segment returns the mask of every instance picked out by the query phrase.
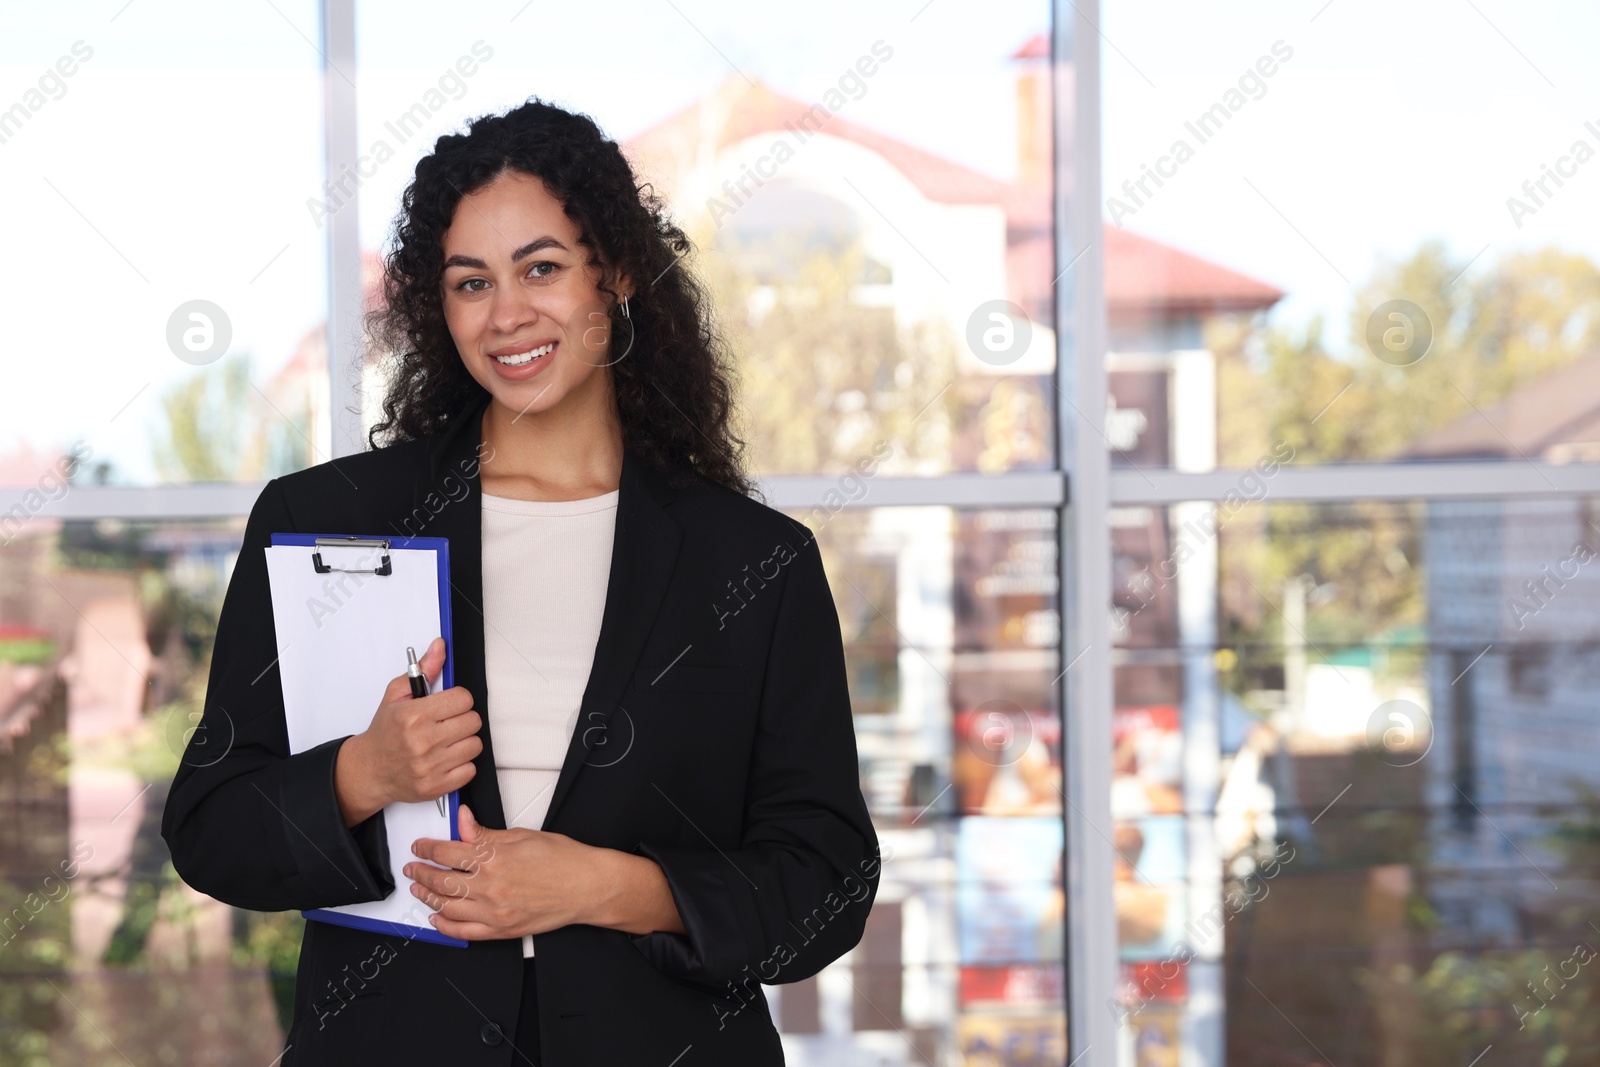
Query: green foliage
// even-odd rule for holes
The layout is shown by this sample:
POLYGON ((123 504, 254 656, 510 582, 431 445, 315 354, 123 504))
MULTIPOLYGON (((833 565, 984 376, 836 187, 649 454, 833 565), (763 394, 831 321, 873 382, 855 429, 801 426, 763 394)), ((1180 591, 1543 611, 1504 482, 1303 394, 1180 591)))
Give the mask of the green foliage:
POLYGON ((745 435, 753 468, 766 472, 841 471, 872 455, 879 440, 894 446, 888 468, 909 471, 920 462, 947 468, 956 399, 947 390, 956 379, 956 344, 942 323, 926 322, 902 329, 890 307, 873 306, 858 298, 857 287, 872 276, 872 265, 858 242, 821 250, 800 237, 776 238, 763 244, 761 257, 731 242, 705 256, 700 269, 724 318, 718 323, 738 369, 745 435), (760 269, 774 262, 786 264, 782 272, 760 269))
POLYGON ((1439 243, 1427 243, 1402 261, 1384 265, 1354 296, 1349 313, 1350 349, 1331 353, 1323 340, 1324 324, 1316 318, 1301 329, 1273 326, 1257 332, 1250 323, 1223 319, 1210 328, 1208 339, 1223 364, 1220 420, 1226 429, 1221 442, 1224 465, 1249 465, 1279 440, 1294 445, 1297 463, 1375 460, 1400 456, 1422 436, 1501 399, 1514 390, 1600 348, 1600 267, 1585 257, 1555 249, 1510 254, 1488 266, 1450 255, 1439 243), (1425 310, 1434 332, 1431 346, 1421 360, 1403 368, 1378 359, 1365 347, 1368 319, 1377 307, 1392 299, 1407 299, 1425 310))
POLYGON ((151 446, 159 477, 170 482, 234 482, 269 477, 299 469, 323 458, 312 446, 308 399, 292 402, 280 397, 276 402, 251 383, 249 357, 241 354, 195 370, 162 397, 162 429, 151 446))
MULTIPOLYGON (((1248 467, 1288 444, 1295 464, 1374 461, 1404 456, 1420 437, 1504 398, 1508 393, 1600 348, 1600 267, 1581 256, 1552 249, 1508 255, 1494 263, 1471 263, 1430 242, 1399 262, 1383 265, 1351 300, 1349 350, 1329 351, 1320 318, 1300 328, 1272 326, 1241 318, 1219 318, 1208 326, 1207 343, 1218 354, 1220 462, 1225 466, 1248 467), (1391 299, 1407 299, 1425 309, 1435 334, 1426 356, 1404 368, 1379 359, 1365 348, 1367 321, 1375 308, 1391 299)), ((1221 545, 1228 642, 1278 648, 1284 637, 1281 608, 1285 583, 1303 576, 1311 582, 1306 637, 1329 653, 1343 645, 1381 643, 1383 634, 1410 630, 1426 622, 1420 537, 1423 514, 1417 505, 1370 501, 1334 504, 1272 502, 1269 478, 1265 506, 1234 517, 1221 545)), ((1388 662, 1399 677, 1408 662, 1388 662)))
POLYGON ((286 1034, 293 1022, 293 997, 305 923, 303 916, 297 912, 262 913, 236 911, 244 935, 236 938, 233 954, 234 963, 239 967, 266 966, 280 1025, 286 1034))
POLYGON ((1366 983, 1375 998, 1399 999, 1415 1008, 1406 1028, 1413 1055, 1405 1061, 1421 1064, 1468 1064, 1492 1044, 1496 1061, 1542 1067, 1575 1067, 1600 1044, 1600 991, 1592 949, 1569 947, 1474 954, 1443 952, 1420 974, 1404 964, 1368 973, 1366 983))
POLYGON ((158 471, 163 480, 183 482, 227 482, 243 478, 244 432, 249 422, 251 389, 248 358, 232 356, 213 366, 199 369, 163 397, 165 438, 156 442, 153 451, 158 471))

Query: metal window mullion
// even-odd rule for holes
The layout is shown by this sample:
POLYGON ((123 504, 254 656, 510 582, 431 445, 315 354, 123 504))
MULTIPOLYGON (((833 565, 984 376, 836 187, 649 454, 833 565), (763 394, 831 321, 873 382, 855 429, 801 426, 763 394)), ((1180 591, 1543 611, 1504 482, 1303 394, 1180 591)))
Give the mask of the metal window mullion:
POLYGON ((1284 500, 1308 501, 1415 500, 1479 497, 1512 498, 1600 492, 1600 464, 1560 464, 1496 460, 1482 461, 1407 463, 1360 463, 1225 469, 1197 473, 1148 468, 1119 468, 1110 474, 1110 497, 1114 504, 1173 504, 1194 500, 1270 502, 1284 500))
MULTIPOLYGON (((355 0, 321 0, 326 179, 338 185, 339 208, 326 218, 328 282, 328 305, 326 340, 330 393, 331 442, 317 442, 316 450, 331 447, 332 458, 363 451, 360 376, 361 371, 363 294, 359 228, 359 192, 356 181, 358 153, 356 79, 355 0)), ((330 457, 325 454, 313 457, 316 462, 330 457)))
MULTIPOLYGON (((1422 500, 1485 497, 1508 499, 1600 493, 1600 465, 1557 465, 1489 462, 1481 463, 1383 464, 1355 466, 1283 467, 1276 474, 1241 487, 1247 471, 1191 473, 1149 469, 1109 471, 1109 505, 1168 505, 1190 501, 1227 503, 1253 497, 1257 505, 1279 501, 1344 502, 1360 500, 1422 500)), ((1061 508, 1067 497, 1067 477, 1058 470, 985 475, 883 476, 865 480, 803 475, 772 476, 760 482, 763 495, 769 506, 800 513, 897 506, 944 506, 960 508, 1061 508)), ((197 519, 247 516, 263 482, 228 484, 176 484, 133 487, 76 485, 54 500, 39 487, 0 488, 0 515, 20 521, 33 517, 64 519, 197 519)))
POLYGON ((1110 614, 1109 459, 1103 429, 1107 394, 1100 158, 1099 0, 1057 0, 1053 11, 1054 169, 1057 283, 1055 302, 1057 333, 1057 435, 1060 466, 1070 481, 1070 499, 1060 512, 1059 545, 1061 636, 1061 689, 1065 852, 1068 1063, 1115 1063, 1118 1032, 1111 1006, 1119 977, 1111 834, 1112 680, 1110 614))

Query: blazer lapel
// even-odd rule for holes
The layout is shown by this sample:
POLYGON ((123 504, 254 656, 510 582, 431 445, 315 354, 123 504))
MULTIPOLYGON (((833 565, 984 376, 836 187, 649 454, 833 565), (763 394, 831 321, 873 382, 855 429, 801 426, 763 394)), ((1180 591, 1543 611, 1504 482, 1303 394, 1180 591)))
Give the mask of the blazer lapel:
MULTIPOLYGON (((632 740, 632 720, 617 712, 669 584, 681 539, 681 529, 664 508, 675 493, 632 449, 624 449, 611 561, 601 628, 580 709, 543 825, 546 829, 586 765, 605 766, 623 757, 632 740)), ((449 537, 452 593, 454 682, 472 693, 484 719, 475 776, 460 792, 482 826, 504 829, 506 821, 495 768, 490 720, 493 706, 486 679, 486 621, 483 614, 482 493, 478 469, 481 440, 481 416, 491 398, 485 393, 468 403, 446 429, 430 441, 427 481, 414 484, 413 509, 432 516, 422 534, 449 537)))
POLYGON ((449 539, 454 683, 470 692, 484 722, 479 734, 484 747, 474 762, 477 773, 460 791, 460 802, 468 804, 479 824, 492 828, 505 829, 505 816, 496 773, 489 714, 490 700, 486 676, 486 655, 482 573, 481 483, 478 475, 481 416, 490 398, 486 392, 470 402, 442 433, 430 441, 427 481, 415 483, 412 514, 433 514, 423 533, 428 536, 443 536, 449 539))

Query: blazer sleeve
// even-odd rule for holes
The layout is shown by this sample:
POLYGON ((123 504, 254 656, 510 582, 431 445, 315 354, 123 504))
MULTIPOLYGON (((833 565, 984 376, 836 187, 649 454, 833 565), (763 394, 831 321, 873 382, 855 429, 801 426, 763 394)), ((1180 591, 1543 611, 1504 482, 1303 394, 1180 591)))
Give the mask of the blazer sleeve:
POLYGON ((352 828, 345 826, 334 788, 335 763, 342 737, 291 756, 289 750, 265 553, 272 533, 296 530, 281 484, 269 480, 252 509, 219 617, 201 722, 188 742, 163 811, 162 832, 178 874, 192 887, 232 906, 261 911, 309 909, 382 899, 394 890, 382 811, 352 828))
POLYGON ((859 943, 877 890, 880 864, 878 841, 863 797, 839 621, 814 538, 791 559, 768 655, 749 770, 743 838, 737 849, 670 847, 641 842, 634 850, 660 864, 687 933, 656 932, 629 937, 661 971, 678 979, 718 986, 755 975, 766 983, 793 982, 816 973, 859 943))

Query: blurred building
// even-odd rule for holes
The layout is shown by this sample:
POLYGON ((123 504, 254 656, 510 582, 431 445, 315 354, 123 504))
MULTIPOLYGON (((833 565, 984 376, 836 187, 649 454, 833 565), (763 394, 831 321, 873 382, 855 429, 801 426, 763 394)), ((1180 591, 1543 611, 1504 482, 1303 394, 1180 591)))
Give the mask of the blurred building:
MULTIPOLYGON (((1433 818, 1428 832, 1435 863, 1442 871, 1428 889, 1449 943, 1515 946, 1539 935, 1551 915, 1578 902, 1543 872, 1565 869, 1567 861, 1554 849, 1558 819, 1594 802, 1600 791, 1600 772, 1589 752, 1595 708, 1600 701, 1600 561, 1600 507, 1593 497, 1553 497, 1543 500, 1476 499, 1428 502, 1424 544, 1432 651, 1428 672, 1432 737, 1425 788, 1433 818)), ((1518 387, 1496 404, 1483 406, 1419 439, 1406 459, 1570 463, 1600 460, 1600 352, 1518 387)))

